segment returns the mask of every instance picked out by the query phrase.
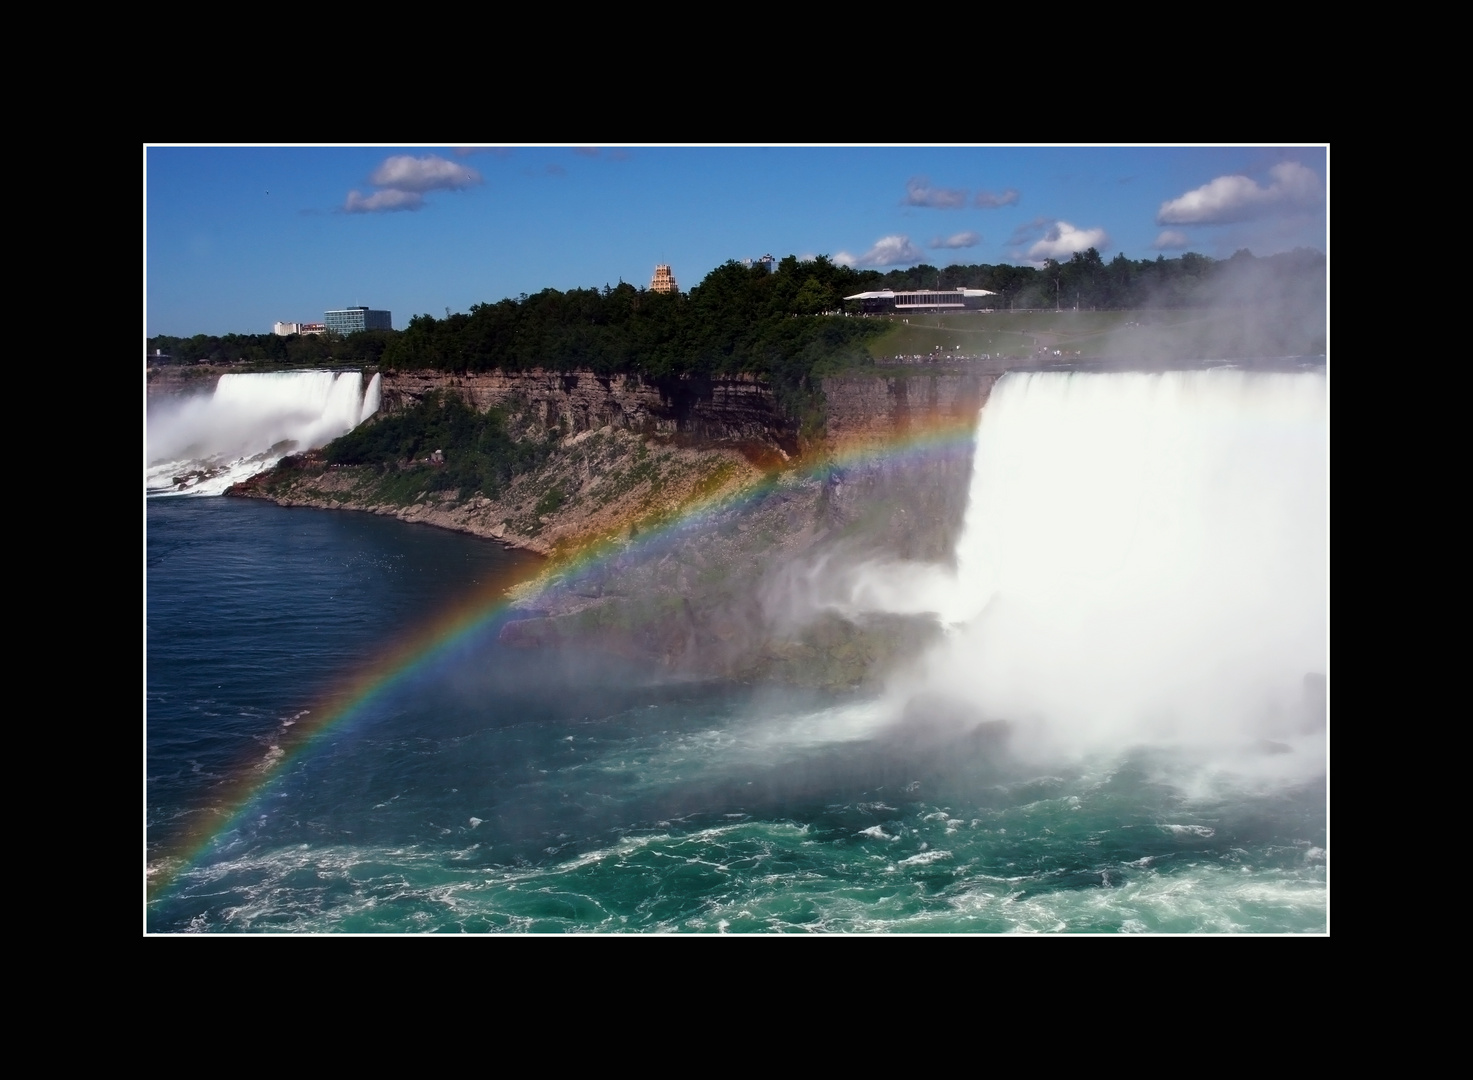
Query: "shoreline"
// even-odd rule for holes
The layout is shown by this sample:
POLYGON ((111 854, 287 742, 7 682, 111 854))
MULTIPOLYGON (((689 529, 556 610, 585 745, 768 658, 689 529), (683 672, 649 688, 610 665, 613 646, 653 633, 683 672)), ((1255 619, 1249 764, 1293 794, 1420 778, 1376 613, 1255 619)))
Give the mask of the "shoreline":
POLYGON ((225 490, 225 496, 269 499, 281 506, 366 512, 471 535, 550 559, 591 544, 618 542, 682 515, 690 505, 735 496, 770 473, 751 459, 760 455, 730 445, 693 448, 607 426, 564 439, 539 468, 515 477, 492 496, 480 491, 462 499, 457 491, 422 491, 408 503, 377 498, 384 475, 372 466, 328 466, 320 451, 307 452, 289 471, 267 470, 225 490))
POLYGON ((550 559, 554 553, 550 546, 535 539, 508 535, 504 525, 489 527, 467 515, 460 520, 455 511, 465 509, 458 505, 451 509, 415 504, 406 507, 383 503, 362 502, 304 495, 290 496, 277 496, 262 490, 249 490, 255 476, 222 492, 221 497, 263 499, 282 507, 335 510, 370 513, 380 516, 391 516, 410 524, 421 524, 495 541, 508 549, 521 550, 550 559))

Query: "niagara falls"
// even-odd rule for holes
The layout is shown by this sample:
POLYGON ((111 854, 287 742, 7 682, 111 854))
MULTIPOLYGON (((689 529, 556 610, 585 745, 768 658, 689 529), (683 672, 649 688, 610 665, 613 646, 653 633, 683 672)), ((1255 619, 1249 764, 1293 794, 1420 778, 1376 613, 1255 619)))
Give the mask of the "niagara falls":
POLYGON ((147 153, 148 297, 144 410, 144 936, 281 934, 1329 936, 1330 930, 1330 382, 1325 148, 561 148, 150 148, 147 153), (590 249, 548 263, 533 221, 584 226, 590 249), (576 210, 547 199, 560 183, 583 196, 576 210), (490 196, 508 190, 525 200, 516 214, 490 196))

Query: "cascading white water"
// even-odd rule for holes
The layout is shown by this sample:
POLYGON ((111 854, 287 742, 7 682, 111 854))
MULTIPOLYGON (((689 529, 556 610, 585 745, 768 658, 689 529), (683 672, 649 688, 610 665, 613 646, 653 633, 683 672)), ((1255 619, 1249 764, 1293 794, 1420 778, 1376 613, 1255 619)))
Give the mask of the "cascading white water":
POLYGON ((898 693, 931 692, 968 702, 986 717, 1008 720, 1054 749, 1084 750, 1132 744, 1223 746, 1259 739, 1322 739, 1324 677, 1328 668, 1328 418, 1325 374, 1267 374, 1220 370, 1150 374, 1010 374, 999 382, 981 416, 965 527, 956 552, 957 572, 900 564, 865 567, 851 583, 847 607, 939 612, 952 631, 898 693))
POLYGON ((359 418, 360 423, 378 411, 380 406, 381 390, 381 373, 375 373, 363 395, 363 400, 359 418))
POLYGON ((231 485, 273 466, 286 453, 318 447, 351 430, 379 408, 380 378, 375 374, 364 392, 360 372, 299 371, 295 372, 221 375, 213 394, 157 406, 148 413, 145 488, 148 494, 220 494, 231 485))

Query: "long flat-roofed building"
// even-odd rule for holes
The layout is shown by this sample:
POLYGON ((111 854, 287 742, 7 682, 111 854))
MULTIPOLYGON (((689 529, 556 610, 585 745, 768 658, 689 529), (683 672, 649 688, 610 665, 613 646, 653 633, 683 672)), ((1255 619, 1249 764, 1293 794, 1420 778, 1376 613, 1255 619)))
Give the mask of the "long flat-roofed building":
POLYGON ((981 298, 997 294, 991 290, 959 288, 947 290, 896 291, 889 289, 865 292, 845 297, 846 301, 861 301, 864 311, 920 311, 975 310, 982 307, 981 298))

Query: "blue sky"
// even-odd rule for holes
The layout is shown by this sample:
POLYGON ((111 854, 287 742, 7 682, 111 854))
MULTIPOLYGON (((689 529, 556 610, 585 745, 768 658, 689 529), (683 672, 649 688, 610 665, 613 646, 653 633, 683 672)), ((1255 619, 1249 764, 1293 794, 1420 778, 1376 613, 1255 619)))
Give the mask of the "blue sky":
POLYGON ((145 147, 145 335, 267 333, 279 321, 321 321, 325 309, 360 304, 391 311, 396 329, 420 312, 436 315, 543 289, 648 283, 656 263, 669 263, 682 290, 728 259, 819 255, 882 270, 915 263, 1035 263, 1095 245, 1108 259, 1121 252, 1135 260, 1192 251, 1224 259, 1244 246, 1260 256, 1303 246, 1328 252, 1328 147, 1267 146, 1162 147, 601 147, 521 146, 491 149, 442 146, 310 147, 145 147))

